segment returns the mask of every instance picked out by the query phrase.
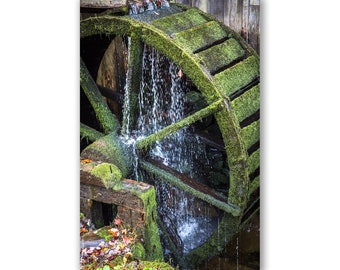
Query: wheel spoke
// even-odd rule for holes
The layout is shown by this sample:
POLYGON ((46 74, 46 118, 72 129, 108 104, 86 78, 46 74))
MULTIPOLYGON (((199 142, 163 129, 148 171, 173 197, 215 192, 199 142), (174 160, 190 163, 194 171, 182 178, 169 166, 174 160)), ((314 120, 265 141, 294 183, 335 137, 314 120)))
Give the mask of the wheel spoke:
POLYGON ((80 130, 81 138, 85 138, 93 142, 99 139, 104 136, 104 134, 82 123, 80 123, 80 130))
POLYGON ((142 139, 137 142, 137 148, 141 150, 146 148, 151 144, 162 139, 179 130, 193 123, 202 119, 219 111, 223 109, 224 100, 222 99, 215 102, 191 115, 156 132, 142 139))
POLYGON ((104 101, 100 92, 96 84, 92 78, 85 64, 81 58, 80 60, 80 83, 82 88, 93 108, 96 114, 98 120, 102 126, 105 134, 112 132, 117 132, 120 127, 120 124, 117 118, 113 115, 111 111, 107 105, 104 101))
POLYGON ((207 202, 212 205, 222 210, 235 216, 239 216, 241 212, 239 208, 222 201, 216 198, 209 194, 208 195, 206 190, 202 191, 192 187, 188 184, 182 181, 180 178, 176 177, 174 172, 169 172, 149 162, 144 161, 140 161, 139 166, 140 164, 141 168, 160 178, 163 181, 170 183, 170 184, 179 188, 202 200, 207 202))
POLYGON ((142 74, 142 65, 143 43, 139 37, 132 33, 129 41, 128 60, 127 82, 124 100, 124 111, 122 125, 123 128, 122 133, 127 133, 131 130, 134 125, 135 117, 135 112, 137 107, 138 101, 138 95, 140 87, 140 83, 142 74))

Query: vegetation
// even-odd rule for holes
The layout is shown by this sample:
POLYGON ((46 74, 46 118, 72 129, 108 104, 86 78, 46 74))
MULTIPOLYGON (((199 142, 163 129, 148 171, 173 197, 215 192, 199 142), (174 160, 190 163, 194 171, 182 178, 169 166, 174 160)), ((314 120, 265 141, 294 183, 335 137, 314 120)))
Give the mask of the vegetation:
POLYGON ((137 232, 118 218, 114 220, 113 224, 95 230, 90 220, 85 217, 83 213, 80 214, 80 234, 82 247, 80 249, 80 270, 155 270, 159 269, 166 270, 170 270, 174 269, 171 265, 161 260, 149 261, 146 260, 145 249, 141 243, 142 239, 137 232))

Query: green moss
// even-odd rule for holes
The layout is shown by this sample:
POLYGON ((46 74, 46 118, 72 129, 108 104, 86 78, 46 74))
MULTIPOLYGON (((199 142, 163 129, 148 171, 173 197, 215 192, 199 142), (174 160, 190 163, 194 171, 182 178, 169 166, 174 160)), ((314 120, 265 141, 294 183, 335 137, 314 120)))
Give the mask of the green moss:
POLYGON ((230 172, 230 179, 229 177, 230 187, 228 193, 228 202, 233 205, 235 205, 242 209, 246 206, 247 198, 247 190, 249 179, 246 168, 247 150, 244 146, 240 133, 240 128, 237 120, 235 116, 232 112, 225 111, 221 111, 217 113, 216 112, 215 117, 221 130, 222 136, 225 144, 228 157, 228 165, 230 172))
POLYGON ((129 7, 125 6, 123 7, 122 8, 122 13, 127 14, 128 14, 128 8, 129 7))
POLYGON ((143 237, 144 241, 144 245, 146 252, 148 260, 154 259, 163 260, 163 253, 161 245, 160 240, 157 224, 156 225, 157 215, 156 194, 154 186, 150 186, 146 189, 131 185, 124 185, 124 181, 116 184, 113 188, 115 190, 122 190, 133 194, 142 200, 145 213, 145 219, 143 237))
POLYGON ((82 152, 81 156, 94 156, 98 158, 103 162, 111 163, 118 167, 122 173, 122 177, 127 177, 132 168, 132 158, 133 156, 120 140, 118 136, 114 133, 112 133, 103 137, 86 147, 82 152))
POLYGON ((198 25, 207 22, 195 9, 194 9, 187 10, 189 11, 174 14, 157 20, 154 20, 152 23, 154 26, 163 31, 169 35, 179 32, 198 25))
MULTIPOLYGON (((220 26, 223 30, 227 32, 229 36, 237 40, 242 46, 242 47, 248 51, 248 53, 254 55, 257 59, 259 62, 259 57, 257 53, 240 35, 222 22, 218 20, 211 14, 204 12, 203 11, 198 9, 197 12, 201 14, 205 19, 211 21, 215 20, 220 26)), ((185 10, 189 7, 185 6, 178 4, 175 5, 180 7, 185 10)))
POLYGON ((116 183, 121 181, 122 179, 122 174, 118 167, 112 164, 108 163, 100 163, 91 170, 91 175, 98 177, 102 181, 106 188, 112 188, 116 183))
POLYGON ((248 158, 248 162, 247 160, 249 174, 250 174, 256 170, 259 167, 260 163, 260 149, 258 149, 253 153, 252 153, 250 157, 248 158))
POLYGON ((137 242, 137 243, 133 245, 131 249, 134 257, 135 258, 139 260, 146 260, 146 252, 144 246, 139 242, 137 242))
POLYGON ((226 96, 230 96, 231 94, 245 86, 251 82, 255 79, 260 75, 259 63, 256 57, 251 56, 232 67, 221 72, 215 75, 214 77, 216 85, 220 88, 222 93, 226 96))
POLYGON ((144 242, 145 248, 147 252, 148 260, 163 260, 163 253, 156 221, 157 217, 156 193, 154 187, 151 187, 147 192, 140 194, 139 198, 143 200, 144 207, 146 214, 145 219, 144 242))
POLYGON ((166 270, 174 270, 174 268, 167 263, 160 261, 144 261, 141 263, 143 266, 143 270, 155 270, 159 269, 166 270))
POLYGON ((260 85, 258 84, 247 91, 240 96, 236 98, 231 102, 231 106, 234 110, 236 116, 239 122, 243 121, 243 120, 257 111, 260 107, 260 85))
POLYGON ((249 189, 249 197, 260 185, 260 176, 257 176, 251 183, 249 189))
POLYGON ((245 55, 245 51, 235 39, 232 38, 227 40, 220 44, 214 46, 196 54, 204 61, 205 65, 210 72, 214 72, 223 67, 228 65, 237 59, 245 55))
POLYGON ((110 231, 108 231, 110 227, 108 226, 104 226, 106 227, 102 227, 97 230, 96 235, 97 235, 105 240, 105 241, 109 241, 112 237, 112 235, 108 232, 110 231))
POLYGON ((95 141, 104 136, 104 134, 96 130, 81 123, 80 124, 80 129, 81 139, 83 139, 85 138, 91 141, 95 141))
POLYGON ((126 35, 131 35, 131 32, 138 33, 138 23, 136 23, 127 17, 118 17, 106 15, 107 16, 92 17, 85 19, 80 22, 80 36, 81 38, 94 35, 99 35, 97 34, 103 35, 107 34, 108 35, 114 34, 123 36, 126 35))
POLYGON ((212 21, 191 28, 187 30, 180 32, 176 34, 174 40, 178 43, 185 47, 189 50, 194 52, 195 51, 213 43, 218 40, 219 40, 228 36, 226 32, 214 21, 212 21))
POLYGON ((249 149, 249 147, 250 147, 260 139, 260 120, 258 120, 245 127, 241 130, 241 136, 246 148, 249 149))

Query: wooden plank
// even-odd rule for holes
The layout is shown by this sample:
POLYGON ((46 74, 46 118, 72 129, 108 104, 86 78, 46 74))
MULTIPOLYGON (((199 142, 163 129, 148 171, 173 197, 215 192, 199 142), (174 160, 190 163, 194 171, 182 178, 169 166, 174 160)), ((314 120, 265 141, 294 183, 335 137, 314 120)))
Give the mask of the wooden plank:
POLYGON ((225 25, 230 26, 230 12, 232 3, 230 2, 233 0, 225 0, 224 3, 224 8, 223 6, 224 13, 224 17, 223 21, 225 25))
POLYGON ((238 97, 236 98, 231 102, 231 106, 233 109, 239 122, 240 122, 254 113, 260 108, 260 84, 258 84, 253 87, 238 97))
POLYGON ((210 45, 217 41, 228 37, 228 33, 223 30, 215 20, 210 22, 206 23, 178 33, 174 37, 177 42, 186 47, 190 50, 194 52, 200 49, 210 45))
POLYGON ((222 22, 224 22, 224 0, 217 0, 213 1, 209 1, 209 13, 213 15, 216 19, 222 22))
POLYGON ((260 18, 260 6, 258 5, 250 5, 249 12, 249 34, 248 32, 249 39, 249 43, 259 54, 260 44, 260 28, 259 24, 260 18))
POLYGON ((249 20, 248 16, 249 12, 249 0, 243 0, 243 5, 242 18, 242 22, 241 35, 245 40, 248 44, 248 26, 249 20))
MULTIPOLYGON (((132 210, 140 212, 145 213, 144 204, 143 206, 143 201, 135 195, 132 194, 123 190, 117 191, 115 191, 111 189, 107 189, 103 187, 93 186, 88 186, 88 193, 83 195, 86 198, 96 201, 108 204, 113 204, 119 206, 123 206, 132 210)), ((83 193, 86 189, 82 189, 83 193)), ((81 186, 83 185, 82 183, 81 186)))
POLYGON ((212 73, 223 67, 228 65, 237 59, 241 58, 245 55, 245 51, 235 39, 228 39, 222 43, 207 49, 197 54, 204 62, 207 69, 212 73))
POLYGON ((193 9, 187 10, 189 11, 174 14, 157 20, 152 21, 152 25, 165 32, 169 35, 182 31, 186 30, 193 27, 207 22, 207 20, 195 10, 193 9))
POLYGON ((248 58, 232 67, 221 72, 215 75, 214 77, 216 84, 221 90, 225 96, 229 96, 235 92, 248 84, 258 77, 260 72, 259 67, 259 63, 257 58, 253 56, 248 57, 248 58))
POLYGON ((256 190, 260 185, 260 176, 256 176, 258 177, 255 177, 253 181, 250 183, 249 192, 250 196, 253 192, 257 191, 256 190))
POLYGON ((252 173, 259 167, 260 163, 260 149, 258 149, 253 153, 252 153, 250 157, 249 157, 247 162, 248 172, 249 176, 252 173))
POLYGON ((258 141, 259 141, 260 135, 260 120, 258 120, 245 127, 241 130, 241 136, 245 145, 246 149, 249 149, 252 145, 258 141))
POLYGON ((232 8, 233 6, 232 10, 235 14, 234 15, 234 20, 232 24, 233 27, 232 27, 236 32, 241 33, 242 27, 243 8, 243 0, 234 0, 233 3, 232 8))
POLYGON ((80 3, 80 7, 83 8, 110 8, 112 9, 126 7, 127 5, 127 0, 95 0, 97 1, 89 0, 81 0, 80 3))
POLYGON ((196 1, 192 4, 194 4, 194 6, 198 8, 204 12, 208 13, 209 0, 198 0, 200 1, 196 1))
POLYGON ((250 5, 255 5, 259 6, 260 4, 260 0, 248 0, 250 1, 250 5))

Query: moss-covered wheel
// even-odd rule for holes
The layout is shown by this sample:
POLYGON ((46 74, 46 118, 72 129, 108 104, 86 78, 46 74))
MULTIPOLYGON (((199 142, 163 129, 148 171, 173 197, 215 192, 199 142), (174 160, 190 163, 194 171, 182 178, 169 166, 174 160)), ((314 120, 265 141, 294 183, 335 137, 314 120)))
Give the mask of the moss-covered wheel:
MULTIPOLYGON (((141 113, 141 84, 144 74, 142 68, 144 64, 146 51, 151 54, 153 50, 166 59, 165 63, 167 69, 174 63, 174 74, 186 84, 185 96, 187 112, 179 119, 138 139, 136 143, 139 169, 145 172, 154 183, 161 181, 171 186, 175 186, 204 204, 212 205, 220 214, 215 229, 204 242, 185 252, 179 250, 173 235, 165 227, 163 235, 167 240, 175 258, 179 264, 193 266, 221 251, 239 229, 259 208, 259 132, 260 126, 259 113, 260 101, 259 58, 255 51, 236 33, 210 16, 197 9, 179 5, 172 5, 170 9, 164 9, 146 13, 141 16, 122 16, 107 14, 86 19, 80 23, 81 43, 81 87, 86 96, 81 106, 81 137, 95 142, 86 147, 84 151, 100 148, 104 135, 109 135, 112 148, 101 150, 119 168, 123 177, 131 177, 134 164, 132 149, 124 146, 121 137, 131 135, 131 131, 142 128, 137 118, 141 113), (200 177, 205 179, 196 183, 192 176, 170 167, 150 157, 150 152, 154 144, 177 134, 188 126, 192 135, 199 138, 199 143, 210 149, 212 160, 207 168, 201 158, 195 158, 202 168, 200 177), (123 100, 130 109, 128 113, 124 113, 123 100)), ((170 79, 164 85, 171 84, 170 79)), ((172 94, 168 88, 168 96, 172 94)), ((160 222, 160 228, 165 226, 160 222)))

